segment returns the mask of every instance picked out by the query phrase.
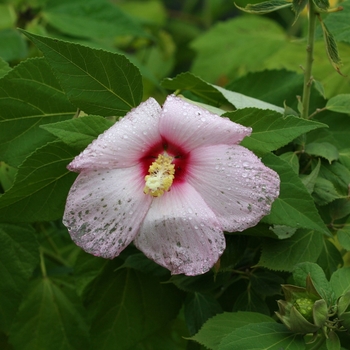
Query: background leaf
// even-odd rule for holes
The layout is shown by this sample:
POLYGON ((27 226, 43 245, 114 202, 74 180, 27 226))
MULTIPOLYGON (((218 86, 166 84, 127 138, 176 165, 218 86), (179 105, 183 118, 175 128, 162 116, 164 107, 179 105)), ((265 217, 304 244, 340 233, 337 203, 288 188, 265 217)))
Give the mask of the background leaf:
POLYGON ((135 20, 128 16, 116 5, 107 1, 102 0, 82 0, 78 1, 60 2, 47 7, 42 14, 43 18, 52 26, 62 32, 69 35, 73 35, 78 37, 95 38, 100 40, 107 37, 112 38, 116 36, 127 35, 143 36, 145 37, 149 36, 135 20))
POLYGON ((106 119, 102 117, 96 116, 85 116, 66 121, 44 125, 41 127, 57 137, 63 142, 79 151, 83 151, 90 143, 106 130, 113 125, 113 122, 106 119))
POLYGON ((244 312, 240 311, 238 312, 230 313, 226 312, 222 314, 216 316, 210 319, 206 322, 198 333, 190 338, 209 348, 215 350, 219 349, 219 345, 221 341, 225 336, 229 334, 235 329, 239 329, 244 326, 249 324, 256 323, 270 322, 273 320, 268 316, 253 312, 244 312))
POLYGON ((321 235, 313 231, 299 230, 290 238, 281 240, 273 239, 267 239, 263 242, 262 249, 262 253, 258 265, 273 270, 288 271, 292 271, 297 263, 308 261, 311 262, 316 262, 321 252, 323 239, 321 235))
POLYGON ((290 167, 287 163, 272 154, 268 154, 263 159, 264 163, 279 174, 281 180, 280 195, 274 202, 272 206, 271 213, 262 220, 266 223, 285 225, 292 227, 301 227, 321 232, 325 234, 329 234, 329 231, 321 218, 310 195, 299 178, 290 167))
POLYGON ((62 86, 71 102, 86 113, 107 116, 122 116, 128 112, 131 108, 135 107, 141 102, 142 94, 142 81, 139 71, 125 56, 100 50, 93 49, 80 45, 23 32, 27 37, 31 39, 44 54, 50 64, 54 69, 59 79, 62 86))
POLYGON ((350 94, 340 94, 338 95, 333 97, 327 101, 326 108, 329 110, 341 113, 345 113, 350 114, 350 94))
POLYGON ((76 175, 65 168, 76 154, 71 148, 60 142, 52 142, 40 148, 26 159, 19 169, 14 185, 4 194, 0 198, 0 215, 5 222, 24 222, 47 221, 60 218, 63 214, 66 198, 70 187, 75 179, 76 175))
POLYGON ((1 296, 0 301, 0 329, 8 333, 10 327, 17 312, 18 307, 29 282, 31 276, 39 261, 39 246, 35 236, 35 232, 30 226, 24 225, 14 225, 1 223, 0 228, 1 262, 0 267, 0 280, 3 281, 0 285, 0 292, 1 296))
POLYGON ((219 345, 218 350, 242 349, 279 350, 282 348, 290 350, 301 350, 305 349, 305 344, 302 338, 302 336, 291 332, 283 325, 275 322, 266 322, 262 323, 256 323, 244 326, 235 330, 226 336, 219 345))
POLYGON ((92 320, 91 333, 92 347, 102 349, 112 349, 117 343, 120 350, 132 348, 145 339, 159 331, 175 318, 181 305, 181 293, 170 284, 161 284, 157 278, 126 268, 115 271, 120 263, 115 260, 107 265, 104 271, 95 282, 86 301, 89 314, 92 320))
POLYGON ((68 289, 62 289, 56 285, 53 281, 48 278, 44 278, 33 281, 27 291, 27 295, 22 304, 10 334, 10 342, 16 348, 25 350, 40 349, 74 349, 78 350, 88 345, 88 327, 85 314, 79 299, 68 289))
POLYGON ((343 267, 334 272, 331 277, 330 282, 333 292, 334 290, 335 296, 336 298, 344 294, 348 291, 350 290, 350 267, 343 267))
POLYGON ((10 165, 17 166, 31 153, 37 148, 54 139, 52 136, 37 126, 49 123, 56 122, 72 118, 76 109, 68 100, 53 73, 50 67, 44 58, 37 58, 35 59, 29 59, 21 63, 0 80, 0 97, 1 101, 0 116, 0 159, 6 162, 10 165))
POLYGON ((321 128, 326 126, 326 125, 309 121, 293 116, 288 116, 284 117, 279 113, 272 111, 264 111, 257 109, 248 108, 238 111, 225 113, 225 116, 230 118, 230 120, 243 125, 252 127, 253 131, 250 137, 246 137, 240 144, 250 149, 260 155, 277 149, 287 144, 293 140, 298 136, 316 128, 321 128))

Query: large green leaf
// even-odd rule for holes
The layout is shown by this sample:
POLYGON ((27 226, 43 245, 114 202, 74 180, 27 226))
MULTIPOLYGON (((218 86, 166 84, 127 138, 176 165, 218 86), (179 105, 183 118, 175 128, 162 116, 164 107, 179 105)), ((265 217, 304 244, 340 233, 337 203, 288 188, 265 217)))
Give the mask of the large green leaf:
POLYGON ((1 78, 5 75, 10 71, 11 71, 11 68, 7 62, 0 57, 0 78, 1 78))
POLYGON ((343 9, 344 10, 336 13, 333 13, 327 16, 324 22, 327 26, 329 30, 334 36, 337 41, 342 41, 350 43, 350 1, 345 1, 340 4, 343 9))
POLYGON ((266 222, 272 224, 286 225, 292 227, 311 229, 329 235, 328 229, 321 218, 310 195, 300 179, 293 171, 289 164, 272 154, 268 154, 264 156, 263 160, 266 165, 276 171, 279 175, 281 180, 280 195, 273 203, 271 213, 263 219, 266 222))
POLYGON ((122 116, 132 108, 136 106, 141 102, 142 96, 142 80, 138 69, 123 55, 94 49, 76 44, 36 35, 23 31, 26 36, 31 39, 42 52, 56 73, 62 86, 71 102, 86 113, 107 116, 122 116))
POLYGON ((219 303, 215 297, 209 294, 204 294, 195 292, 188 295, 185 301, 184 306, 184 313, 187 326, 191 335, 196 334, 205 321, 211 317, 222 312, 222 309, 219 303))
POLYGON ((102 117, 98 116, 86 116, 82 117, 65 121, 46 125, 41 127, 53 134, 66 144, 80 151, 84 149, 95 139, 113 124, 112 122, 102 117))
POLYGON ((305 350, 305 343, 301 335, 290 332, 284 325, 274 322, 265 322, 263 323, 258 323, 250 324, 234 330, 224 338, 218 348, 218 350, 246 349, 255 350, 278 350, 282 349, 295 350, 305 350))
POLYGON ((208 83, 200 78, 188 72, 185 73, 182 73, 171 79, 169 78, 162 81, 162 86, 168 89, 177 90, 185 90, 190 91, 201 98, 216 106, 229 103, 233 105, 237 109, 251 107, 274 110, 283 114, 283 108, 271 104, 233 91, 227 90, 219 86, 208 83))
POLYGON ((266 18, 255 16, 242 16, 219 23, 191 43, 191 47, 195 50, 197 54, 192 67, 192 72, 211 83, 217 83, 221 78, 224 82, 248 71, 253 71, 262 68, 262 63, 285 42, 285 34, 282 28, 274 21, 266 18))
POLYGON ((327 102, 326 107, 329 110, 337 112, 342 113, 350 114, 350 94, 340 94, 338 95, 333 97, 327 102))
POLYGON ((71 118, 74 114, 76 109, 68 100, 49 66, 44 58, 38 58, 34 59, 29 59, 21 63, 0 80, 0 97, 1 101, 0 116, 0 159, 6 162, 10 165, 17 166, 31 153, 37 148, 43 145, 47 142, 54 139, 51 135, 37 126, 41 125, 64 120, 71 118))
POLYGON ((230 313, 226 312, 218 315, 208 320, 203 326, 198 333, 191 338, 191 340, 194 340, 210 349, 216 350, 219 349, 220 342, 224 338, 229 334, 235 329, 239 330, 240 328, 250 324, 256 323, 260 324, 264 322, 272 322, 271 318, 265 315, 259 313, 251 312, 247 312, 237 311, 239 312, 230 313))
POLYGON ((105 0, 77 0, 79 1, 62 2, 57 2, 52 6, 47 7, 42 13, 43 18, 52 26, 62 32, 70 36, 101 39, 102 38, 112 38, 123 35, 148 36, 147 34, 137 22, 127 15, 115 4, 105 0))
POLYGON ((72 350, 74 349, 78 350, 88 347, 88 330, 87 319, 84 314, 84 310, 78 297, 68 288, 61 288, 48 278, 41 278, 43 279, 34 280, 26 293, 26 297, 22 303, 14 325, 11 330, 10 337, 10 343, 17 349, 27 350, 38 349, 46 349, 59 350, 63 349, 72 350))
POLYGON ((125 268, 116 270, 119 264, 117 260, 108 264, 104 271, 95 282, 92 288, 86 303, 92 321, 91 332, 91 347, 102 350, 116 348, 116 343, 119 350, 132 349, 136 345, 160 330, 169 322, 175 318, 181 306, 182 294, 172 284, 161 284, 157 278, 139 272, 134 270, 125 268))
POLYGON ((40 148, 26 159, 19 169, 14 185, 0 197, 0 215, 3 221, 8 222, 24 222, 47 221, 56 219, 62 216, 67 195, 76 175, 66 169, 67 164, 71 161, 76 154, 70 147, 60 142, 52 142, 40 148))
POLYGON ((312 130, 319 128, 327 127, 327 125, 307 120, 292 116, 288 116, 284 117, 280 114, 274 111, 269 111, 250 108, 246 108, 238 111, 226 113, 224 116, 228 117, 235 122, 243 125, 252 127, 253 131, 252 135, 244 139, 241 143, 244 146, 261 155, 284 146, 299 136, 312 130))
POLYGON ((335 297, 338 297, 344 294, 350 290, 350 267, 343 267, 334 272, 331 277, 330 282, 332 288, 335 294, 335 297))
POLYGON ((323 238, 318 232, 303 230, 299 230, 290 238, 281 240, 273 239, 266 239, 263 243, 262 253, 258 265, 274 270, 288 271, 292 271, 297 263, 308 261, 315 262, 320 254, 322 249, 323 238))
POLYGON ((39 256, 38 243, 35 236, 35 231, 29 226, 25 226, 6 224, 0 224, 0 239, 1 253, 0 276, 0 292, 1 296, 0 301, 0 329, 4 331, 8 332, 16 313, 24 291, 27 285, 28 281, 39 261, 39 256))

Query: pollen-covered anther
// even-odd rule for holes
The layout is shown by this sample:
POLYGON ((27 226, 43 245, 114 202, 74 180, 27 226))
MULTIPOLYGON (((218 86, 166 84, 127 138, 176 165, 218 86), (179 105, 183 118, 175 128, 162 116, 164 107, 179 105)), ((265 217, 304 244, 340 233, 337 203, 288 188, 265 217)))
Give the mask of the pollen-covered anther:
POLYGON ((158 197, 162 196, 165 192, 169 190, 174 180, 175 166, 176 165, 172 164, 173 158, 167 155, 160 154, 157 159, 153 162, 149 168, 149 175, 145 175, 145 182, 144 193, 149 194, 154 197, 158 197))

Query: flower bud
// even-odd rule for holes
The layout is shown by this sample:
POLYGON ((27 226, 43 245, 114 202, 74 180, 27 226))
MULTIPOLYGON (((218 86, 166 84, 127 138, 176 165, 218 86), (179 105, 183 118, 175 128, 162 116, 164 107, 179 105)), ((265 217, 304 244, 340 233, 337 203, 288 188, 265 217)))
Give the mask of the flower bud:
POLYGON ((286 300, 278 300, 279 312, 275 312, 279 318, 292 332, 304 334, 311 333, 316 333, 320 328, 324 326, 328 316, 328 309, 326 301, 321 298, 313 284, 310 276, 308 276, 306 282, 306 288, 290 285, 282 285, 285 297, 286 300))

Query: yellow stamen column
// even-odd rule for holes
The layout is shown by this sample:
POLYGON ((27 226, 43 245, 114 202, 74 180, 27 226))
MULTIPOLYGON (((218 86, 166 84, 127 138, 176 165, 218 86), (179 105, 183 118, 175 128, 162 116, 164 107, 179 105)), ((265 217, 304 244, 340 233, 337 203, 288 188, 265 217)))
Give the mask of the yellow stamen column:
POLYGON ((145 182, 144 193, 149 194, 154 197, 159 197, 164 194, 164 192, 169 190, 174 180, 175 166, 176 165, 172 164, 173 158, 165 154, 160 154, 157 159, 153 162, 149 168, 149 175, 145 175, 145 182))

